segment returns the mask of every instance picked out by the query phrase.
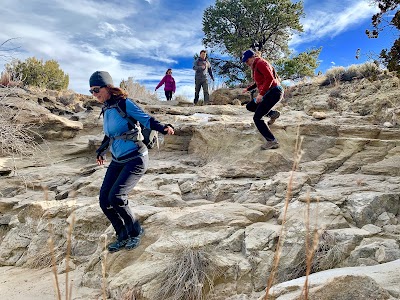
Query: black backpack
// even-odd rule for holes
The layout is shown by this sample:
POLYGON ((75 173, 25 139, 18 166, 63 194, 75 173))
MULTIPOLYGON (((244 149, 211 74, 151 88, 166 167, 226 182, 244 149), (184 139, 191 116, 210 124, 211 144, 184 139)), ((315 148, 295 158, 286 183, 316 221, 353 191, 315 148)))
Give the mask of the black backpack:
POLYGON ((127 115, 126 110, 126 102, 124 102, 129 100, 120 100, 113 106, 111 107, 115 107, 120 115, 128 121, 129 125, 128 125, 130 130, 134 128, 140 124, 141 132, 144 138, 142 142, 146 145, 148 149, 150 149, 154 148, 154 146, 158 144, 158 132, 155 130, 149 129, 143 126, 142 124, 132 117, 127 115))

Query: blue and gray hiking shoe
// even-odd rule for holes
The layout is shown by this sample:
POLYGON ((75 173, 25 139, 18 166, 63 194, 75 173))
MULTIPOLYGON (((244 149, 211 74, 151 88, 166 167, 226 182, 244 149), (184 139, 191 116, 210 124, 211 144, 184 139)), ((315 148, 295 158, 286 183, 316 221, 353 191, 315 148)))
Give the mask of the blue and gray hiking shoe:
POLYGON ((276 120, 277 119, 280 117, 280 112, 278 111, 271 111, 270 115, 269 113, 270 120, 266 123, 268 123, 268 125, 272 125, 276 120))
POLYGON ((124 248, 127 243, 128 239, 124 240, 118 240, 118 239, 112 243, 110 243, 107 247, 109 252, 114 253, 112 252, 116 252, 124 248))
POLYGON ((130 250, 135 248, 139 246, 141 239, 141 238, 144 234, 144 230, 145 229, 141 228, 139 235, 135 237, 131 237, 127 240, 125 245, 125 249, 130 250))
POLYGON ((276 139, 272 141, 265 141, 267 142, 263 145, 261 147, 262 150, 276 149, 279 148, 279 143, 276 139))

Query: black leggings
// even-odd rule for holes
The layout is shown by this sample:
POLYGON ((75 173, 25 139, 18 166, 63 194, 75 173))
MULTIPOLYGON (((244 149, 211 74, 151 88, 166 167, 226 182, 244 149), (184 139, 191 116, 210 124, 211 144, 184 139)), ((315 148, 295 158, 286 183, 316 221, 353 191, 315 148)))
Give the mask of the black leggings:
POLYGON ((172 100, 172 96, 173 92, 171 91, 165 91, 165 94, 167 101, 172 100))
POLYGON ((101 187, 99 200, 101 209, 113 226, 116 232, 118 239, 122 241, 130 237, 134 237, 138 236, 141 229, 139 222, 134 217, 129 207, 127 194, 134 188, 146 171, 148 167, 148 155, 140 156, 132 160, 125 163, 118 163, 112 160, 108 168, 103 183, 101 187))
POLYGON ((282 99, 283 95, 283 89, 280 87, 275 87, 270 90, 263 98, 262 102, 258 103, 258 104, 251 100, 246 106, 247 110, 254 112, 253 120, 256 126, 259 131, 267 141, 271 141, 276 140, 274 136, 267 125, 262 118, 266 115, 268 116, 274 111, 270 110, 282 99))

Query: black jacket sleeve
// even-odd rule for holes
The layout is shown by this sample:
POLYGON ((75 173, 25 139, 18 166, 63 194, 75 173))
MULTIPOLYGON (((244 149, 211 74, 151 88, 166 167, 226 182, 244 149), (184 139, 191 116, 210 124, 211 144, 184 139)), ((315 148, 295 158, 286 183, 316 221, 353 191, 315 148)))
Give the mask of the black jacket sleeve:
POLYGON ((96 150, 96 152, 98 156, 104 156, 104 155, 109 147, 110 142, 110 138, 109 137, 105 135, 102 142, 100 147, 96 150))

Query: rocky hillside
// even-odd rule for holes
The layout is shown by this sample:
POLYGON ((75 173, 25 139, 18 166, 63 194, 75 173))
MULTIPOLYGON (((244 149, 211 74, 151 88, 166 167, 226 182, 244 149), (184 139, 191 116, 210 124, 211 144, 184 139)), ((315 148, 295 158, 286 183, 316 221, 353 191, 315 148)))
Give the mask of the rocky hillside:
MULTIPOLYGON (((89 96, 28 90, 0 88, 0 106, 16 113, 11 121, 32 128, 34 138, 41 150, 29 157, 3 155, 0 159, 0 266, 10 274, 24 267, 24 274, 37 274, 38 270, 49 273, 52 260, 56 262, 59 280, 64 286, 66 269, 73 280, 72 299, 189 299, 189 295, 202 294, 205 299, 257 300, 263 298, 269 281, 273 284, 268 299, 297 299, 302 292, 308 265, 310 269, 308 299, 400 299, 400 86, 398 78, 386 73, 373 82, 366 79, 326 86, 311 83, 288 88, 284 100, 278 106, 282 116, 270 127, 282 145, 277 150, 260 151, 262 140, 253 123, 252 116, 242 104, 249 99, 238 90, 220 90, 213 93, 212 105, 196 106, 175 102, 146 103, 146 99, 136 99, 142 107, 161 121, 174 124, 177 135, 159 137, 159 149, 150 150, 150 169, 130 195, 130 206, 147 231, 138 249, 110 254, 104 248, 106 242, 113 239, 113 231, 98 205, 98 193, 106 169, 95 164, 94 150, 102 140, 100 108, 89 96)), ((11 285, 19 294, 7 290, 9 299, 54 299, 54 289, 49 282, 37 297, 10 277, 1 284, 6 288, 11 285)), ((29 280, 38 283, 42 275, 29 280)))

